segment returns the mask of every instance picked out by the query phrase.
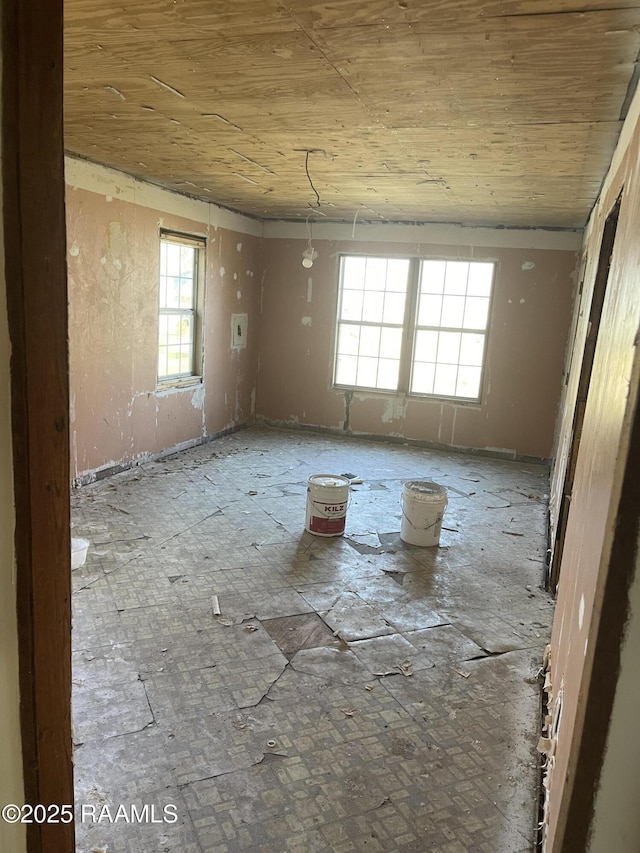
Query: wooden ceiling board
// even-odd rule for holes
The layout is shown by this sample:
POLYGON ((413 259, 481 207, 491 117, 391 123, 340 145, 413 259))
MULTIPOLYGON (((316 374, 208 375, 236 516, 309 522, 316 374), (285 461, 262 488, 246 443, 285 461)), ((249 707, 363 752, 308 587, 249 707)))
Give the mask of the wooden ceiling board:
POLYGON ((474 0, 432 0, 428 3, 421 0, 343 0, 339 2, 317 3, 306 0, 290 0, 285 5, 296 21, 306 29, 334 29, 343 27, 347 21, 354 26, 369 26, 373 24, 426 23, 450 21, 458 22, 462 19, 475 21, 484 19, 549 14, 578 13, 639 7, 638 0, 491 0, 487 3, 474 0))
POLYGON ((310 177, 321 198, 321 212, 331 218, 351 220, 358 209, 373 219, 580 227, 588 215, 613 152, 621 124, 620 114, 640 47, 640 3, 551 0, 336 0, 332 3, 243 0, 155 0, 123 6, 107 0, 66 0, 65 134, 67 150, 172 189, 217 202, 257 216, 303 218, 318 201, 304 169, 307 150, 310 177))

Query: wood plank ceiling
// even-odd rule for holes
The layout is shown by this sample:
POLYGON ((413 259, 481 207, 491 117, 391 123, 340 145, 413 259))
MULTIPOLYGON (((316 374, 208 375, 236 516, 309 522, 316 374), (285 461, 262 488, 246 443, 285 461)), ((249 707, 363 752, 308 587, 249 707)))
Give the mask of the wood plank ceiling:
POLYGON ((241 0, 65 0, 65 127, 67 151, 176 190, 264 218, 305 218, 311 209, 337 220, 387 220, 523 226, 580 227, 585 223, 612 155, 633 81, 640 45, 640 0, 241 0))

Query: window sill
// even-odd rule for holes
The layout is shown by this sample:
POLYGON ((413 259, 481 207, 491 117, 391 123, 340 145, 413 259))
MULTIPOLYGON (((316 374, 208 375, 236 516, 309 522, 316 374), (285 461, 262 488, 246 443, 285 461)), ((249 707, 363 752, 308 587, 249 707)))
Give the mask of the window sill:
POLYGON ((203 380, 202 376, 193 375, 195 376, 184 377, 159 381, 156 386, 156 392, 194 388, 203 384, 203 380))
POLYGON ((482 408, 482 399, 462 398, 431 394, 424 394, 416 392, 408 392, 400 390, 389 390, 363 387, 359 386, 351 386, 334 384, 331 390, 338 391, 350 391, 355 394, 380 395, 391 397, 403 397, 407 399, 431 401, 438 403, 446 403, 457 406, 482 408))

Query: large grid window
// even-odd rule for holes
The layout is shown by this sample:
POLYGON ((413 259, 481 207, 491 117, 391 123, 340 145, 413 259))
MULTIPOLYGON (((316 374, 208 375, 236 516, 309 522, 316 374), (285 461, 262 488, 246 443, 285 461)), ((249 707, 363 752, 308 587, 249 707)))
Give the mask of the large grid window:
POLYGON ((341 259, 340 271, 334 381, 337 386, 390 391, 406 391, 412 394, 475 401, 479 400, 480 394, 494 265, 489 262, 430 260, 346 256, 341 259))
POLYGON ((410 260, 347 256, 341 259, 339 308, 337 330, 335 381, 337 385, 387 390, 394 390, 398 387, 410 260))
POLYGON ((413 360, 410 389, 412 393, 475 400, 479 399, 494 264, 485 262, 439 261, 421 261, 413 360))
POLYGON ((196 347, 198 326, 197 306, 198 302, 198 269, 204 244, 194 239, 162 233, 160 243, 159 321, 158 356, 158 382, 182 379, 198 375, 196 347))

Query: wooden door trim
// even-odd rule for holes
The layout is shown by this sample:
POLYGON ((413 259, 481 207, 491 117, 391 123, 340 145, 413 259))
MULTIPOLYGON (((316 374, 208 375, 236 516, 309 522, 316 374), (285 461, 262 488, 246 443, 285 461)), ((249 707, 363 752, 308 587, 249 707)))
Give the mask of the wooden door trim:
MULTIPOLYGON (((12 430, 16 527, 15 540, 22 747, 26 803, 73 804, 71 711, 70 543, 69 500, 70 496, 66 254, 62 102, 63 27, 62 0, 2 0, 2 175, 5 266, 11 357, 12 430)), ((75 845, 73 824, 27 824, 28 853, 72 853, 75 845)))

